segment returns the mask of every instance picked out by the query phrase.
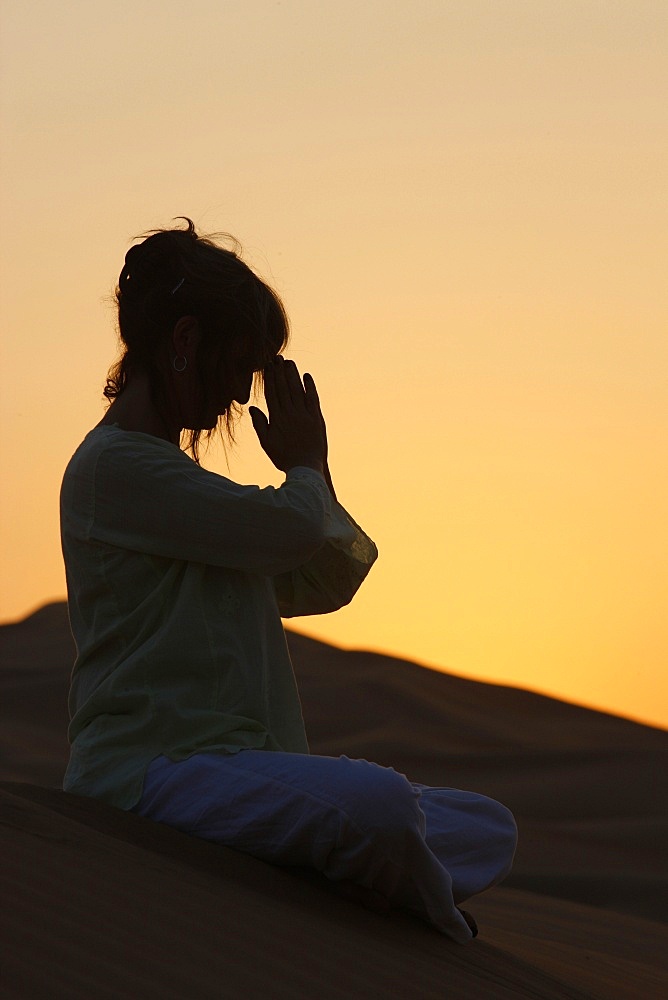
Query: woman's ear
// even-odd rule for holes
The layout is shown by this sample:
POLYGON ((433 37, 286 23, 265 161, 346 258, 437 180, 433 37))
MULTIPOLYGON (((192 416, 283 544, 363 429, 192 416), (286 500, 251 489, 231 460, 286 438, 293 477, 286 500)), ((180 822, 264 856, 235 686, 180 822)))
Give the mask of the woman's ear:
POLYGON ((196 318, 192 316, 183 316, 175 324, 172 337, 172 344, 177 356, 181 357, 185 357, 189 359, 197 348, 201 339, 201 335, 198 322, 196 318))

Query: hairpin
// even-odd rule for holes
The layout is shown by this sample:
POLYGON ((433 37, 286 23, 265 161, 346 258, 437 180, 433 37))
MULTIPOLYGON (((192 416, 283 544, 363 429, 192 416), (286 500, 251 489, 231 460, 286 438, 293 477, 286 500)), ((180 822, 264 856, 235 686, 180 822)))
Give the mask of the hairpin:
POLYGON ((174 295, 183 284, 185 280, 185 276, 177 283, 173 289, 172 288, 171 294, 174 295))

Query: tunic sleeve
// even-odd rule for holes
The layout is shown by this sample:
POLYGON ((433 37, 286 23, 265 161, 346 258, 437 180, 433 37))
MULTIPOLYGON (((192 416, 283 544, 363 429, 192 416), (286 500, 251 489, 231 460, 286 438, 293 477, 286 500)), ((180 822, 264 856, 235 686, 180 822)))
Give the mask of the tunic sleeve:
POLYGON ((96 454, 92 476, 90 462, 71 463, 63 484, 62 509, 68 535, 155 556, 249 571, 270 576, 289 571, 305 563, 325 544, 331 499, 323 477, 314 470, 300 467, 291 470, 280 488, 242 486, 198 466, 179 449, 161 441, 147 448, 145 440, 124 435, 120 446, 115 446, 113 440, 96 454))
POLYGON ((332 500, 330 513, 327 521, 324 545, 300 567, 276 576, 274 582, 281 617, 321 614, 334 611, 349 603, 365 578, 377 557, 377 549, 374 543, 354 521, 341 505, 332 500))

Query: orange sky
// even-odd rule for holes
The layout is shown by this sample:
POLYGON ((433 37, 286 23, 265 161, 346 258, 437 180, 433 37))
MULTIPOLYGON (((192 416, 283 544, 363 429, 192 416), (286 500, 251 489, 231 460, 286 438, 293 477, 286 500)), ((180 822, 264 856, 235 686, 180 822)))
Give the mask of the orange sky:
MULTIPOLYGON (((281 292, 293 322, 292 357, 316 376, 328 421, 333 474, 343 503, 378 542, 382 558, 351 607, 327 618, 302 620, 298 627, 339 644, 386 650, 477 678, 515 683, 668 726, 667 528, 666 127, 668 9, 662 0, 435 0, 411 2, 206 0, 103 4, 5 1, 2 13, 2 336, 0 374, 3 461, 1 619, 12 620, 65 593, 58 540, 57 497, 61 472, 77 443, 102 414, 101 387, 115 348, 110 294, 132 235, 186 213, 204 229, 231 230, 246 246, 247 258, 281 292)), ((242 481, 279 482, 244 423, 229 472, 242 481)), ((212 451, 205 464, 225 473, 224 456, 212 451)))

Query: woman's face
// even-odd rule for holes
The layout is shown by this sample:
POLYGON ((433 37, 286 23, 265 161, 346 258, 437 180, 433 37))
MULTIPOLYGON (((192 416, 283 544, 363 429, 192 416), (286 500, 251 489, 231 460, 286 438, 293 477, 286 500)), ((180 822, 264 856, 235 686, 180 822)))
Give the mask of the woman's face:
POLYGON ((215 366, 217 370, 217 376, 214 391, 209 394, 210 404, 205 404, 206 410, 202 415, 204 427, 209 428, 214 428, 218 422, 219 417, 229 410, 230 406, 235 402, 241 405, 246 405, 250 399, 255 371, 252 363, 241 359, 232 365, 222 358, 215 366))
POLYGON ((239 371, 235 373, 231 389, 233 393, 233 400, 242 405, 247 404, 250 398, 253 381, 254 371, 252 368, 239 371))
POLYGON ((263 370, 273 358, 259 352, 248 343, 239 346, 235 352, 233 359, 227 366, 221 365, 221 382, 226 385, 233 401, 243 405, 249 402, 252 389, 254 376, 263 370))
POLYGON ((176 408, 184 428, 194 430, 214 430, 218 424, 220 416, 226 413, 234 402, 243 405, 248 403, 252 391, 253 377, 258 368, 257 352, 252 350, 252 345, 242 342, 232 345, 232 356, 223 350, 222 345, 212 347, 202 340, 196 320, 192 317, 184 317, 176 324, 167 370, 175 395, 176 408), (181 371, 173 367, 173 354, 177 357, 186 359, 185 367, 181 371))
MULTIPOLYGON (((192 363, 182 381, 177 375, 182 398, 180 407, 183 419, 188 420, 190 429, 212 430, 217 426, 219 419, 235 403, 245 406, 250 400, 255 374, 261 371, 271 359, 272 350, 260 347, 250 338, 243 338, 230 345, 226 351, 222 344, 212 345, 201 341, 198 333, 190 343, 192 363), (190 382, 190 391, 184 394, 185 382, 190 382)), ((179 353, 179 344, 174 349, 179 353)))

